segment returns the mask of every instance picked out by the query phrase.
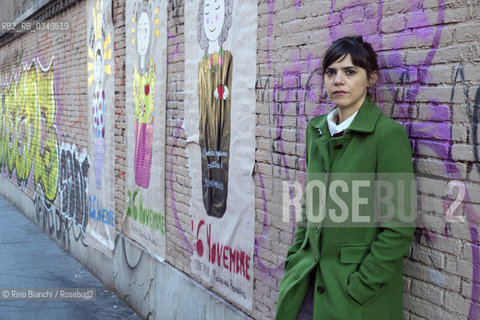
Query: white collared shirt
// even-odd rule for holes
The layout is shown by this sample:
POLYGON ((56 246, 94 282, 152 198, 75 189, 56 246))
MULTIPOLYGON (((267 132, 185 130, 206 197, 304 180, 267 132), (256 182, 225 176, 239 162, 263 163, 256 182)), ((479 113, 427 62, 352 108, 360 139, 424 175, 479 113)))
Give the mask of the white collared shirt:
POLYGON ((338 125, 336 124, 336 120, 338 117, 338 109, 334 109, 328 114, 327 119, 328 126, 330 133, 331 136, 342 131, 343 131, 348 128, 353 121, 358 112, 359 111, 356 112, 348 118, 338 125))

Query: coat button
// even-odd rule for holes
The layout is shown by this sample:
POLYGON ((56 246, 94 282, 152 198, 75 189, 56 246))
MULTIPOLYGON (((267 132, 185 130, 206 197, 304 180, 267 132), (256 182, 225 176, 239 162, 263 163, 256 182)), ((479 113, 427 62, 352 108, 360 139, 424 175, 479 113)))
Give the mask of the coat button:
POLYGON ((317 292, 320 294, 324 293, 325 292, 325 288, 322 286, 318 286, 317 288, 317 292))
POLYGON ((317 224, 316 229, 316 233, 318 233, 320 228, 319 227, 317 224))
POLYGON ((342 148, 343 147, 343 143, 338 143, 336 144, 335 144, 334 148, 338 150, 342 148))
POLYGON ((314 259, 316 263, 318 261, 318 257, 315 255, 314 259))

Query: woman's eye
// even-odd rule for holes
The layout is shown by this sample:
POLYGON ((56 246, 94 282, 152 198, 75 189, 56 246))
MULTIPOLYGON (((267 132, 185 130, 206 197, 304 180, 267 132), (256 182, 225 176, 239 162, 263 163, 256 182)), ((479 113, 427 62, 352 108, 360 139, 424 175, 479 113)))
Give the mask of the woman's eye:
POLYGON ((357 74, 356 73, 356 71, 354 70, 347 70, 346 74, 350 76, 357 74))
POLYGON ((334 71, 328 70, 326 73, 327 77, 328 75, 329 77, 334 75, 334 71))

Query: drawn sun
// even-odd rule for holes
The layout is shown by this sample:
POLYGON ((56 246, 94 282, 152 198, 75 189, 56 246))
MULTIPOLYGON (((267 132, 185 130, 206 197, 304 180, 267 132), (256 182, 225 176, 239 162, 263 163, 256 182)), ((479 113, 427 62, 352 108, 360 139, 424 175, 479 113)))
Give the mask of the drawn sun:
POLYGON ((95 79, 96 84, 101 84, 104 77, 107 75, 111 76, 112 72, 112 49, 110 32, 107 34, 104 41, 102 41, 102 19, 103 1, 97 0, 96 5, 93 9, 94 32, 95 42, 93 49, 89 46, 88 49, 88 86, 90 86, 95 79))

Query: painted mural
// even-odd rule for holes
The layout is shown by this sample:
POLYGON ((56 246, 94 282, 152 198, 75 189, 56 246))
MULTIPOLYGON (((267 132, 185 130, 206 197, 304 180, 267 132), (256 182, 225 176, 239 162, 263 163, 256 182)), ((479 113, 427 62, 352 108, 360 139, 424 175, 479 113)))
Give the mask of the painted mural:
POLYGON ((88 81, 88 113, 91 126, 90 155, 94 168, 89 175, 89 179, 95 187, 89 189, 88 200, 89 208, 88 213, 90 220, 88 243, 102 250, 110 256, 113 249, 113 241, 115 233, 114 226, 114 152, 114 78, 112 74, 113 64, 113 26, 111 14, 111 0, 90 0, 87 4, 87 19, 88 33, 87 37, 88 55, 87 61, 88 81))
POLYGON ((59 181, 59 144, 56 123, 57 105, 55 95, 54 62, 56 58, 52 57, 47 66, 43 65, 39 59, 33 59, 18 67, 14 67, 12 72, 3 79, 2 92, 2 106, 0 124, 0 130, 1 170, 3 175, 16 182, 19 188, 26 190, 30 180, 34 181, 34 189, 40 193, 44 199, 45 206, 50 207, 56 200, 59 181))
POLYGON ((193 254, 191 258, 191 269, 208 285, 227 298, 248 309, 252 308, 253 290, 254 206, 254 184, 251 175, 254 164, 255 151, 255 107, 256 39, 256 15, 257 5, 255 1, 211 0, 200 0, 185 4, 185 53, 186 57, 185 76, 185 130, 187 134, 187 153, 189 160, 189 173, 192 180, 192 195, 190 208, 193 254))
POLYGON ((19 58, 24 62, 11 64, 6 72, 2 69, 1 86, 0 140, 0 170, 2 177, 17 186, 23 193, 32 198, 35 208, 34 218, 50 235, 54 236, 68 248, 72 239, 84 241, 89 220, 87 199, 88 187, 87 175, 90 167, 88 155, 85 150, 77 150, 76 146, 63 143, 59 140, 58 117, 60 106, 57 93, 61 91, 59 73, 55 68, 57 58, 53 56, 49 59, 44 59, 37 55, 33 58, 19 58), (71 230, 75 236, 70 239, 71 230))
POLYGON ((127 211, 125 215, 124 229, 127 234, 147 248, 161 260, 165 255, 164 198, 165 132, 167 41, 167 1, 159 0, 131 0, 126 3, 127 46, 126 55, 127 82, 126 86, 127 140, 127 211))

